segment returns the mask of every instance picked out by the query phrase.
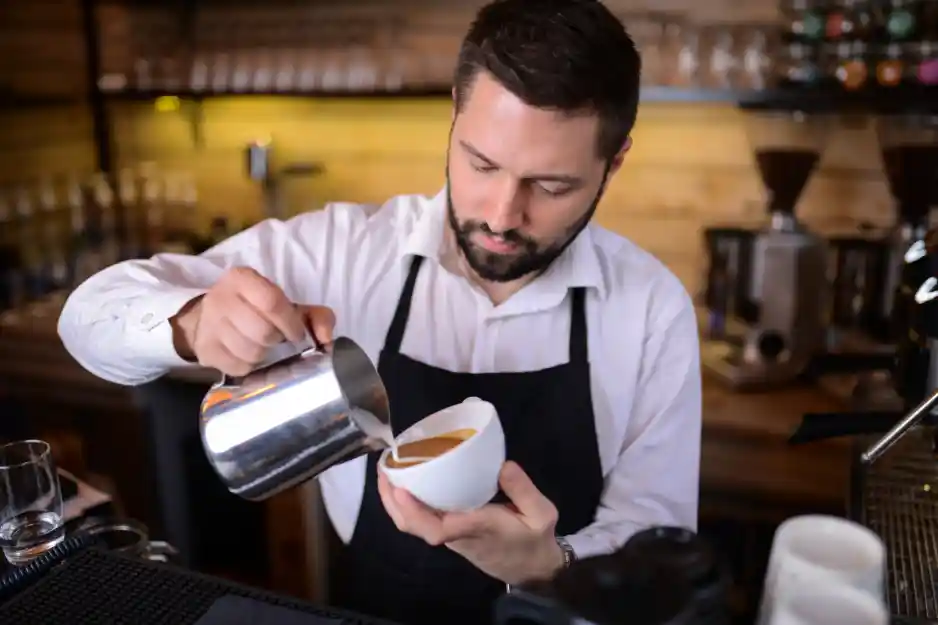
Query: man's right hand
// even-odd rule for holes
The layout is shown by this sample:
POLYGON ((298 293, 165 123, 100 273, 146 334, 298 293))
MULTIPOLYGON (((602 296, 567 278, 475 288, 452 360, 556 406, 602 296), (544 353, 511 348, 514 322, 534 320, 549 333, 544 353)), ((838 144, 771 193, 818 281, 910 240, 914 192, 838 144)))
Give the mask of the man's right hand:
POLYGON ((181 357, 218 370, 225 374, 239 376, 247 374, 263 361, 269 348, 284 341, 299 342, 309 334, 319 343, 331 342, 336 318, 330 308, 318 306, 299 306, 291 302, 280 288, 250 268, 239 267, 231 269, 204 295, 188 303, 170 320, 173 328, 174 346, 181 357))

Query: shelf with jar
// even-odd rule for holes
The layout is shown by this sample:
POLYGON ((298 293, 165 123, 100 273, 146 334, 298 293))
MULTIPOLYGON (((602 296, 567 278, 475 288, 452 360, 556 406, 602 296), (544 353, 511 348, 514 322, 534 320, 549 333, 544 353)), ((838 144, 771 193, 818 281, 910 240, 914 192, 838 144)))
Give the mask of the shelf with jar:
MULTIPOLYGON (((113 174, 101 172, 50 172, 36 179, 23 181, 0 190, 0 318, 11 311, 28 309, 30 303, 62 303, 62 299, 70 290, 95 273, 116 262, 134 258, 146 258, 156 253, 200 253, 232 232, 216 232, 207 237, 193 223, 199 199, 195 175, 188 171, 164 171, 152 163, 142 163, 137 166, 124 168, 113 174)), ((216 229, 228 226, 219 222, 212 225, 216 229)))
POLYGON ((788 108, 800 103, 816 108, 836 110, 861 109, 879 113, 938 113, 938 0, 788 0, 782 7, 783 19, 780 50, 777 57, 779 88, 774 95, 760 102, 761 106, 788 108))
POLYGON ((0 112, 30 110, 40 108, 63 106, 82 104, 84 99, 61 95, 39 94, 28 94, 5 90, 0 87, 0 112))
MULTIPOLYGON (((447 97, 451 92, 451 81, 458 45, 450 45, 449 38, 419 39, 414 35, 407 40, 371 48, 362 42, 314 47, 272 45, 273 35, 266 37, 264 45, 255 32, 253 41, 241 40, 236 47, 221 40, 184 51, 151 37, 153 44, 142 44, 131 54, 121 55, 118 61, 102 64, 108 68, 100 77, 96 86, 107 99, 143 100, 169 96, 198 99, 250 95, 306 97, 447 97)), ((776 26, 763 24, 696 25, 672 16, 641 15, 628 20, 643 57, 642 100, 648 102, 710 102, 731 103, 755 97, 770 84, 771 55, 776 26)))

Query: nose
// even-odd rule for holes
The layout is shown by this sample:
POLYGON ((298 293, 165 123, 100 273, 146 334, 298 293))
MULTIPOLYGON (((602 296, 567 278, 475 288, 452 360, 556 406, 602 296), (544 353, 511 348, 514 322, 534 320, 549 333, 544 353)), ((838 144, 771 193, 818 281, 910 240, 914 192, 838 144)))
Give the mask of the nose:
POLYGON ((491 231, 498 233, 505 232, 519 227, 523 224, 527 201, 524 189, 516 180, 506 179, 499 185, 495 194, 491 199, 485 215, 485 221, 491 231))

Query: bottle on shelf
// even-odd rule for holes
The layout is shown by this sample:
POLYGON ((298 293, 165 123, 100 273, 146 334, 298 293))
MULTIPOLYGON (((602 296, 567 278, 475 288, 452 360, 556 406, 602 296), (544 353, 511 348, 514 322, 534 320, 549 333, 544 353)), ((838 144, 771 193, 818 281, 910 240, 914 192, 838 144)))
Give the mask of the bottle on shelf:
POLYGON ((42 239, 34 201, 27 186, 21 185, 14 192, 13 197, 14 207, 15 229, 17 233, 17 244, 21 261, 20 270, 20 277, 23 293, 28 302, 42 296, 43 258, 42 239))
POLYGON ((907 41, 913 38, 916 34, 918 25, 918 21, 915 9, 916 0, 891 0, 891 5, 887 10, 885 21, 885 26, 886 34, 890 41, 897 42, 907 41))
POLYGON ((845 41, 838 44, 838 51, 837 66, 835 70, 835 76, 844 88, 851 91, 859 90, 867 85, 869 76, 869 70, 867 56, 867 44, 862 41, 845 41))
POLYGON ((20 278, 20 256, 17 237, 16 222, 13 204, 10 198, 0 195, 0 312, 5 312, 20 304, 23 297, 23 290, 20 278))
POLYGON ((65 200, 68 217, 68 245, 69 273, 68 286, 73 287, 77 286, 93 274, 95 270, 88 225, 88 199, 86 190, 79 175, 74 173, 68 176, 66 180, 65 200))
MULTIPOLYGON (((917 45, 917 62, 914 73, 914 79, 918 84, 931 86, 938 85, 938 37, 935 40, 922 42, 917 45)), ((938 0, 936 0, 931 3, 938 5, 938 0)))
POLYGON ((907 71, 907 68, 901 45, 893 42, 885 46, 876 66, 876 71, 877 83, 883 87, 896 87, 902 84, 907 71))
POLYGON ((42 246, 44 254, 43 287, 43 294, 58 292, 67 287, 69 274, 65 244, 66 231, 62 219, 63 208, 56 190, 54 181, 46 176, 40 183, 38 194, 41 219, 40 227, 42 246))
POLYGON ((125 260, 142 257, 143 243, 140 235, 142 230, 139 210, 139 191, 135 171, 128 167, 120 170, 117 175, 117 196, 121 227, 121 259, 125 260))
POLYGON ((140 212, 143 229, 141 240, 143 244, 140 256, 147 257, 160 252, 164 237, 165 222, 164 189, 155 170, 142 171, 140 183, 140 212))
POLYGON ((786 29, 791 39, 808 43, 819 42, 824 39, 827 29, 827 22, 822 3, 815 0, 790 0, 782 9, 786 23, 786 29))

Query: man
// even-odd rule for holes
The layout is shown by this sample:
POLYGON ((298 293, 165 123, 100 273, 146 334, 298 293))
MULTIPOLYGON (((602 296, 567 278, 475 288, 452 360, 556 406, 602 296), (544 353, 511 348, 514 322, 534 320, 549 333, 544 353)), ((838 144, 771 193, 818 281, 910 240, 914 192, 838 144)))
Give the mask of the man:
POLYGON ((89 371, 119 384, 136 385, 160 377, 173 367, 196 363, 236 375, 250 371, 280 342, 301 340, 308 328, 320 342, 344 334, 359 342, 376 362, 389 393, 394 429, 399 432, 425 416, 474 395, 496 405, 506 436, 508 456, 496 501, 475 512, 444 515, 428 509, 378 475, 375 456, 349 461, 320 477, 328 514, 347 549, 349 575, 336 589, 339 604, 411 625, 488 623, 493 603, 508 585, 551 576, 573 559, 611 552, 642 527, 665 524, 696 528, 701 407, 698 341, 692 303, 679 281, 657 260, 622 237, 591 224, 597 204, 628 151, 637 108, 640 60, 622 25, 600 2, 585 0, 500 0, 482 8, 464 40, 455 75, 454 110, 447 154, 447 186, 435 197, 399 196, 378 207, 336 203, 285 222, 268 220, 195 257, 165 255, 109 267, 80 286, 68 300, 58 328, 66 347, 89 371))

